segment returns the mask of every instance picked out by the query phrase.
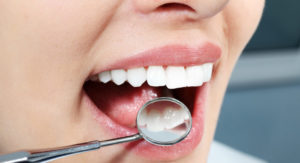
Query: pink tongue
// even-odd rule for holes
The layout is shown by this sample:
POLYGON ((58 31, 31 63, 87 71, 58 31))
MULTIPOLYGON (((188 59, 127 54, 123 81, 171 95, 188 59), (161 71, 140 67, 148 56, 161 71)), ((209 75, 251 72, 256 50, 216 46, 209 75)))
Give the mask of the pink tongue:
POLYGON ((102 84, 94 82, 89 82, 85 84, 85 89, 87 93, 92 100, 98 107, 103 112, 116 122, 122 125, 130 127, 134 127, 138 110, 143 106, 147 101, 160 96, 160 92, 159 88, 155 88, 151 87, 146 84, 140 87, 136 88, 132 87, 127 83, 120 86, 116 86, 116 85, 112 83, 102 84))

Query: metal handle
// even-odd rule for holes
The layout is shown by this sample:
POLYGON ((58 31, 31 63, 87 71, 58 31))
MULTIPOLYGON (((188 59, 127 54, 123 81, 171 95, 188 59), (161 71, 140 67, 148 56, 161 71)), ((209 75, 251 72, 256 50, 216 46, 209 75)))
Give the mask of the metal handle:
POLYGON ((48 162, 60 158, 71 155, 84 152, 95 150, 100 148, 101 146, 99 141, 93 141, 89 142, 78 144, 73 145, 60 148, 51 149, 47 150, 32 152, 28 159, 29 162, 48 162))
POLYGON ((123 143, 137 140, 142 138, 141 134, 137 134, 135 135, 113 139, 102 141, 94 141, 78 144, 63 147, 34 151, 27 152, 25 151, 17 152, 4 155, 0 156, 0 163, 8 163, 29 162, 47 162, 71 155, 89 151, 95 150, 100 148, 106 146, 123 143))
POLYGON ((0 163, 14 163, 27 161, 29 156, 30 156, 30 153, 28 152, 22 151, 20 152, 16 152, 4 155, 0 155, 0 163))

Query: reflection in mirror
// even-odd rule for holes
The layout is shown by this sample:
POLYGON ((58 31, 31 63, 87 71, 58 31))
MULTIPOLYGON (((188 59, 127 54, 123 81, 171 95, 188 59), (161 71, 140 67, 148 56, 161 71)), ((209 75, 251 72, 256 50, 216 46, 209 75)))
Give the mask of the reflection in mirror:
POLYGON ((191 128, 192 122, 191 114, 188 109, 184 104, 177 100, 169 97, 165 97, 163 98, 159 98, 151 101, 145 104, 143 108, 139 112, 137 119, 137 123, 140 134, 149 142, 154 144, 161 145, 171 145, 177 143, 185 138, 188 134, 191 128))

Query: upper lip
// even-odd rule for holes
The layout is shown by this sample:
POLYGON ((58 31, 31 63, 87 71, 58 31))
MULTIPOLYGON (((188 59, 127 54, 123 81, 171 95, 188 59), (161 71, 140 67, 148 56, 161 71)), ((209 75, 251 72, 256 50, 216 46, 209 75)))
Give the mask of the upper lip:
POLYGON ((179 44, 171 44, 160 47, 154 48, 137 54, 129 57, 120 59, 106 66, 100 70, 96 70, 94 74, 97 74, 104 71, 118 69, 126 69, 138 67, 144 67, 156 65, 163 66, 185 66, 200 65, 206 63, 213 63, 217 61, 221 56, 221 48, 215 44, 209 42, 196 46, 191 46, 179 44))

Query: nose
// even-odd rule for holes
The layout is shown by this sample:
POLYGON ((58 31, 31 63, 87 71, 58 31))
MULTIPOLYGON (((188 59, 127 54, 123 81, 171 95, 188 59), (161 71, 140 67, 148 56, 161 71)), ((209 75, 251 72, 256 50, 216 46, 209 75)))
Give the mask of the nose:
POLYGON ((190 16, 194 18, 192 19, 197 19, 201 18, 201 19, 213 16, 217 14, 226 5, 229 0, 133 0, 136 11, 140 12, 144 14, 148 14, 156 12, 156 13, 160 13, 164 14, 169 13, 169 14, 174 13, 173 16, 178 15, 178 13, 182 13, 190 16))

